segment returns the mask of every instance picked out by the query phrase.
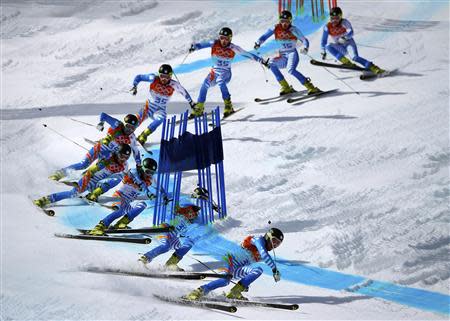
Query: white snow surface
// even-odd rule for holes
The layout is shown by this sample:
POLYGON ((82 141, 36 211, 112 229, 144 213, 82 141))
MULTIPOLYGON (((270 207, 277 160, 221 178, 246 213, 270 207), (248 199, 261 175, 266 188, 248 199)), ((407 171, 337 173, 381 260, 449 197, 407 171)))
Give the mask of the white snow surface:
MULTIPOLYGON (((450 273, 449 246, 450 149, 449 140, 449 5, 441 2, 386 1, 368 2, 338 1, 354 27, 361 56, 369 58, 382 67, 399 70, 395 76, 362 83, 354 72, 331 70, 338 78, 302 58, 299 69, 322 89, 340 88, 337 94, 299 105, 290 105, 284 102, 262 105, 253 102, 253 98, 276 95, 279 88, 272 74, 249 60, 235 64, 229 88, 234 102, 245 108, 230 119, 223 129, 227 199, 229 219, 217 225, 226 238, 237 242, 250 233, 261 233, 267 229, 269 220, 285 232, 285 241, 277 251, 277 256, 337 271, 448 294, 450 273), (340 80, 358 91, 358 95, 340 80)), ((172 281, 89 274, 78 271, 83 266, 102 266, 138 270, 137 253, 145 251, 141 245, 123 246, 53 238, 53 232, 73 231, 55 218, 45 217, 31 205, 29 199, 66 189, 46 179, 52 171, 80 159, 85 152, 43 127, 43 122, 88 148, 82 137, 97 138, 103 136, 94 129, 72 121, 64 115, 64 109, 77 104, 75 118, 95 124, 102 104, 135 104, 135 108, 117 116, 136 111, 146 97, 146 86, 140 84, 137 98, 127 94, 135 74, 154 72, 161 63, 179 64, 192 42, 213 37, 222 25, 232 26, 235 35, 232 41, 249 50, 258 36, 276 21, 276 3, 271 1, 236 1, 225 3, 209 1, 73 1, 2 1, 1 6, 1 145, 1 318, 5 320, 105 320, 184 319, 215 320, 221 319, 288 320, 436 320, 448 317, 386 301, 284 281, 275 284, 271 277, 263 276, 253 284, 248 295, 253 298, 272 297, 301 304, 299 312, 257 308, 242 308, 234 315, 208 310, 163 303, 153 297, 154 293, 181 295, 200 285, 197 281, 172 281), (53 106, 57 116, 39 118, 39 109, 53 106)), ((183 84, 195 98, 208 69, 178 75, 183 84)), ((309 35, 312 56, 319 57, 321 31, 309 35)), ((218 88, 212 88, 207 96, 210 108, 222 99, 218 88)), ((177 113, 183 110, 182 97, 176 96, 168 112, 177 113)), ((209 57, 209 50, 203 50, 188 56, 187 63, 209 57)), ((196 262, 186 257, 181 264, 187 268, 196 262)), ((190 186, 196 183, 193 175, 183 181, 190 186)), ((302 86, 291 77, 286 76, 296 89, 302 86)), ((151 136, 152 142, 158 142, 159 132, 151 136)), ((162 256, 155 264, 162 264, 168 257, 162 256)))

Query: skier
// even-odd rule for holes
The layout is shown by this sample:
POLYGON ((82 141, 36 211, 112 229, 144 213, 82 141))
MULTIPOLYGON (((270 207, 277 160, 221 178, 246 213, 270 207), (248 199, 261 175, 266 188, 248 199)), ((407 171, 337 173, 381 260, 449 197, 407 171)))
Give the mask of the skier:
POLYGON ((138 197, 141 192, 143 192, 147 195, 149 199, 153 199, 155 195, 150 192, 148 188, 152 183, 152 177, 157 169, 157 162, 151 158, 145 158, 142 162, 142 166, 127 172, 122 179, 123 186, 114 193, 120 197, 120 203, 119 208, 100 221, 89 233, 92 235, 105 235, 104 231, 108 228, 113 221, 122 216, 118 222, 114 226, 115 229, 119 228, 122 229, 126 228, 130 222, 142 212, 146 207, 146 203, 142 201, 134 205, 130 204, 138 197))
POLYGON ((256 61, 260 63, 267 64, 262 58, 246 51, 231 42, 232 38, 232 30, 227 27, 220 28, 218 39, 211 41, 192 44, 189 50, 189 53, 205 48, 211 48, 211 53, 213 64, 211 71, 205 79, 201 87, 195 108, 189 117, 192 118, 202 115, 204 112, 204 104, 206 100, 206 96, 209 88, 213 86, 218 85, 221 91, 224 102, 224 117, 231 115, 234 111, 227 85, 230 81, 232 76, 231 69, 232 60, 233 60, 236 54, 240 54, 256 61))
MULTIPOLYGON (((100 121, 97 126, 98 130, 103 131, 105 120, 110 126, 107 136, 99 141, 89 150, 84 159, 79 162, 58 170, 48 178, 58 181, 69 174, 72 171, 85 169, 97 159, 106 157, 119 149, 120 144, 125 143, 130 145, 137 165, 141 164, 140 153, 136 141, 134 131, 139 125, 138 119, 135 115, 131 114, 126 115, 123 122, 105 113, 101 113, 100 117, 100 121)), ((120 179, 115 181, 111 181, 111 187, 113 187, 120 183, 120 179)), ((92 201, 96 201, 96 196, 88 196, 92 201)), ((103 193, 98 190, 96 191, 97 196, 103 193)))
POLYGON ((145 264, 146 264, 152 261, 156 257, 167 252, 171 249, 176 249, 173 254, 165 264, 165 265, 169 270, 178 271, 185 271, 177 265, 187 252, 192 248, 195 240, 187 235, 190 229, 195 227, 197 223, 198 214, 201 208, 193 204, 188 203, 181 206, 176 206, 174 217, 168 224, 164 222, 163 226, 173 226, 176 228, 172 231, 167 233, 160 238, 160 245, 141 256, 138 260, 145 264))
POLYGON ((297 41, 300 40, 304 46, 300 51, 303 54, 307 54, 309 49, 309 41, 296 26, 292 25, 292 15, 290 11, 284 10, 279 14, 279 23, 273 28, 271 28, 256 41, 254 46, 255 50, 259 49, 262 44, 274 34, 275 39, 279 45, 279 55, 276 57, 269 60, 269 65, 271 70, 275 76, 281 87, 280 95, 283 95, 295 92, 295 91, 288 83, 279 69, 288 68, 288 73, 292 75, 299 80, 301 84, 307 88, 309 94, 320 92, 318 88, 313 85, 310 79, 306 77, 296 69, 299 62, 299 56, 296 49, 297 41))
POLYGON ((138 116, 140 124, 148 117, 154 119, 149 125, 138 137, 138 141, 143 145, 146 141, 148 136, 155 131, 160 124, 166 119, 166 107, 172 96, 174 91, 176 91, 182 95, 187 101, 192 109, 196 106, 186 89, 178 82, 172 79, 173 71, 171 66, 167 64, 161 65, 157 74, 152 73, 148 74, 139 74, 134 79, 131 91, 133 95, 137 95, 137 86, 142 81, 150 82, 149 96, 144 107, 140 110, 138 116))
POLYGON ((349 66, 357 66, 346 57, 348 47, 352 48, 353 56, 352 60, 364 66, 364 68, 371 71, 375 74, 380 74, 386 71, 369 61, 359 56, 356 44, 353 38, 354 32, 351 23, 346 19, 342 19, 343 13, 340 7, 333 7, 330 12, 330 21, 324 26, 321 44, 322 51, 321 55, 323 60, 326 60, 327 51, 329 52, 344 65, 349 66), (333 38, 334 43, 327 45, 329 35, 333 38))
POLYGON ((225 272, 230 276, 227 278, 221 278, 201 286, 185 296, 184 298, 190 300, 198 300, 203 296, 207 294, 211 291, 217 288, 226 286, 230 283, 231 279, 240 279, 225 297, 230 299, 247 300, 241 293, 248 291, 249 285, 262 275, 263 269, 260 267, 252 267, 251 265, 256 262, 263 261, 272 269, 274 281, 276 282, 280 281, 281 276, 274 262, 268 252, 278 247, 282 242, 284 237, 282 232, 276 228, 272 228, 263 236, 247 236, 242 243, 243 253, 228 254, 226 258, 226 265, 225 272))
POLYGON ((36 206, 43 208, 48 205, 64 199, 71 198, 83 193, 87 190, 92 191, 99 187, 104 191, 108 191, 111 187, 106 180, 106 183, 104 180, 114 175, 119 174, 127 170, 127 161, 131 154, 131 147, 127 144, 120 144, 118 149, 116 152, 112 152, 104 158, 98 160, 94 165, 90 166, 82 177, 78 182, 77 186, 71 190, 52 194, 33 201, 36 206))

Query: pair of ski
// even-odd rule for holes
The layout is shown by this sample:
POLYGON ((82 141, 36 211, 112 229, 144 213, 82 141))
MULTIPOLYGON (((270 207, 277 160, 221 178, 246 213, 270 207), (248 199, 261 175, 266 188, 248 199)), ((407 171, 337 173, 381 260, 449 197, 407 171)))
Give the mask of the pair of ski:
POLYGON ((266 98, 254 98, 255 102, 262 104, 267 104, 282 101, 286 101, 289 103, 299 103, 303 101, 307 101, 315 99, 323 95, 329 94, 338 91, 338 89, 333 89, 331 90, 321 91, 321 90, 315 93, 308 94, 306 90, 300 91, 296 91, 292 93, 266 98))
POLYGON ((55 237, 63 238, 83 240, 92 240, 99 241, 118 242, 138 244, 150 244, 152 240, 150 237, 138 237, 116 236, 110 236, 110 234, 155 234, 166 233, 171 231, 175 228, 171 226, 169 227, 157 227, 151 228, 129 229, 109 229, 105 230, 105 235, 89 235, 90 230, 84 229, 78 229, 80 234, 55 233, 55 237))
POLYGON ((154 294, 155 297, 161 300, 168 302, 184 305, 219 310, 227 312, 233 313, 237 312, 239 306, 256 307, 264 307, 280 309, 289 310, 296 310, 299 308, 298 304, 270 303, 266 302, 255 301, 249 300, 234 300, 223 298, 224 299, 216 298, 205 298, 198 300, 188 300, 182 297, 175 297, 159 295, 154 294))
POLYGON ((387 76, 395 71, 395 70, 390 71, 386 70, 380 74, 376 74, 364 68, 354 65, 356 66, 349 66, 341 64, 336 64, 323 62, 312 59, 310 61, 311 65, 326 67, 341 69, 352 70, 356 71, 360 71, 363 73, 359 76, 360 80, 367 80, 384 77, 387 76))

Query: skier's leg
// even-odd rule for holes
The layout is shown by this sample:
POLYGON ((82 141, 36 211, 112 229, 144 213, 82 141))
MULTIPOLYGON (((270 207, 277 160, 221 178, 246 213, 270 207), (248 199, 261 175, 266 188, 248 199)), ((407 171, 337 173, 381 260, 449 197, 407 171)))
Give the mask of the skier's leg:
POLYGON ((119 209, 116 210, 111 213, 103 219, 99 221, 99 223, 88 233, 91 235, 103 235, 105 234, 105 230, 109 227, 112 222, 124 214, 130 206, 128 202, 127 202, 122 199, 119 209))
POLYGON ((349 40, 349 46, 352 50, 353 54, 353 61, 355 61, 364 66, 364 68, 369 70, 376 74, 380 74, 386 71, 382 69, 371 62, 359 56, 356 43, 355 42, 352 38, 350 42, 349 40))
POLYGON ((201 116, 204 112, 204 104, 206 100, 207 93, 210 87, 212 87, 216 85, 216 75, 214 69, 211 69, 210 73, 207 76, 204 80, 201 87, 197 101, 197 103, 195 109, 191 112, 190 117, 191 118, 198 116, 201 116))
POLYGON ((230 291, 226 296, 231 299, 237 299, 244 300, 248 299, 242 295, 242 292, 247 291, 250 284, 260 277, 263 271, 261 267, 243 266, 245 267, 238 268, 233 275, 236 278, 242 278, 230 291))
POLYGON ((160 239, 160 245, 147 252, 141 257, 141 261, 146 261, 143 263, 148 263, 150 262, 156 257, 160 255, 169 251, 171 247, 171 242, 170 244, 169 236, 165 236, 164 238, 160 239))
POLYGON ((347 50, 345 46, 338 44, 336 44, 332 43, 334 44, 328 44, 326 48, 331 54, 343 64, 349 66, 357 66, 349 60, 345 55, 347 54, 347 50))
POLYGON ((288 59, 285 55, 281 55, 279 56, 271 59, 270 62, 270 69, 275 76, 281 87, 280 94, 281 95, 287 94, 293 92, 294 92, 294 90, 288 83, 280 71, 280 69, 286 68, 288 59))
POLYGON ((231 96, 228 89, 227 85, 230 81, 232 76, 231 71, 232 70, 230 70, 220 74, 217 78, 217 83, 221 91, 223 100, 224 102, 225 109, 224 110, 224 117, 228 116, 234 112, 233 106, 231 100, 231 96))
POLYGON ((163 122, 165 119, 165 117, 157 117, 156 113, 153 114, 154 119, 141 134, 140 133, 137 139, 141 144, 145 144, 146 141, 149 135, 155 131, 163 122))
POLYGON ((98 183, 95 189, 90 192, 86 197, 89 201, 97 202, 99 196, 105 193, 116 186, 121 182, 121 178, 120 175, 114 175, 98 183))
POLYGON ((189 293, 183 298, 190 300, 197 300, 201 298, 201 297, 218 288, 227 286, 230 282, 232 278, 232 274, 229 269, 230 268, 224 268, 222 273, 220 274, 226 274, 227 276, 228 277, 218 278, 215 280, 203 285, 189 293))
POLYGON ((308 94, 316 93, 316 92, 320 91, 318 88, 313 85, 310 79, 311 78, 307 78, 301 73, 296 69, 298 65, 299 61, 298 51, 294 51, 294 52, 288 54, 287 56, 288 60, 287 65, 288 72, 298 79, 302 85, 303 85, 307 88, 308 92, 308 94))
POLYGON ((62 200, 75 197, 78 193, 76 188, 73 188, 72 190, 55 193, 48 196, 50 203, 54 203, 62 200))

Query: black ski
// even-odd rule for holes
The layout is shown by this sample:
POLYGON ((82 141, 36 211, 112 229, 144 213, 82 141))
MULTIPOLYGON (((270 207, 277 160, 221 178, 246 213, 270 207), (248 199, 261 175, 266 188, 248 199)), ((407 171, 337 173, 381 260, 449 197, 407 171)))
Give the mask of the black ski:
POLYGON ((151 242, 151 238, 138 238, 116 237, 111 237, 106 235, 100 236, 93 235, 77 234, 54 233, 55 237, 64 238, 74 239, 87 240, 102 241, 119 242, 129 243, 142 244, 150 244, 151 242))
POLYGON ((256 306, 274 308, 278 309, 293 310, 298 310, 300 305, 296 304, 274 303, 255 301, 250 300, 246 300, 226 299, 212 298, 211 301, 218 302, 226 302, 234 305, 241 306, 256 306))
POLYGON ((289 103, 294 103, 302 101, 307 100, 312 97, 316 97, 334 92, 338 91, 340 89, 331 89, 333 90, 320 91, 316 93, 311 94, 302 96, 297 98, 291 98, 286 101, 289 103))
MULTIPOLYGON (((104 230, 105 234, 153 234, 166 233, 174 230, 174 229, 173 225, 169 227, 163 227, 147 228, 131 229, 133 228, 127 229, 110 229, 104 230)), ((88 234, 90 230, 88 229, 77 229, 80 233, 84 234, 88 234)))
POLYGON ((34 203, 33 199, 29 196, 28 197, 29 199, 35 208, 47 215, 51 217, 55 216, 55 211, 53 209, 49 209, 43 208, 40 207, 35 204, 34 203))
POLYGON ((299 91, 295 91, 295 92, 283 95, 273 96, 275 97, 263 98, 255 98, 254 101, 260 103, 269 103, 276 102, 284 100, 286 100, 289 98, 294 97, 299 95, 303 95, 307 93, 307 90, 303 90, 299 91))
POLYGON ((171 278, 193 280, 200 280, 204 279, 208 277, 221 278, 226 278, 228 275, 220 274, 209 273, 187 272, 146 272, 124 271, 119 269, 99 268, 93 267, 89 267, 82 270, 85 272, 104 274, 120 275, 125 276, 143 277, 150 278, 171 278))
POLYGON ((154 294, 155 297, 161 300, 168 302, 176 303, 178 304, 197 307, 213 309, 219 310, 227 312, 234 313, 237 311, 237 307, 230 305, 217 303, 200 300, 196 301, 189 300, 182 298, 176 297, 162 296, 154 294))
POLYGON ((328 67, 332 68, 345 69, 351 70, 362 71, 366 70, 365 68, 357 66, 349 66, 341 64, 335 64, 317 61, 317 60, 312 59, 311 58, 310 63, 316 66, 328 67))
POLYGON ((385 70, 385 71, 379 74, 374 74, 373 72, 369 71, 364 71, 362 75, 360 75, 360 80, 369 80, 378 78, 382 78, 388 76, 396 71, 396 69, 390 71, 389 70, 385 70))
POLYGON ((92 201, 83 196, 79 196, 79 198, 89 205, 94 206, 100 206, 114 211, 118 209, 119 207, 116 205, 109 205, 103 204, 99 202, 92 201))

